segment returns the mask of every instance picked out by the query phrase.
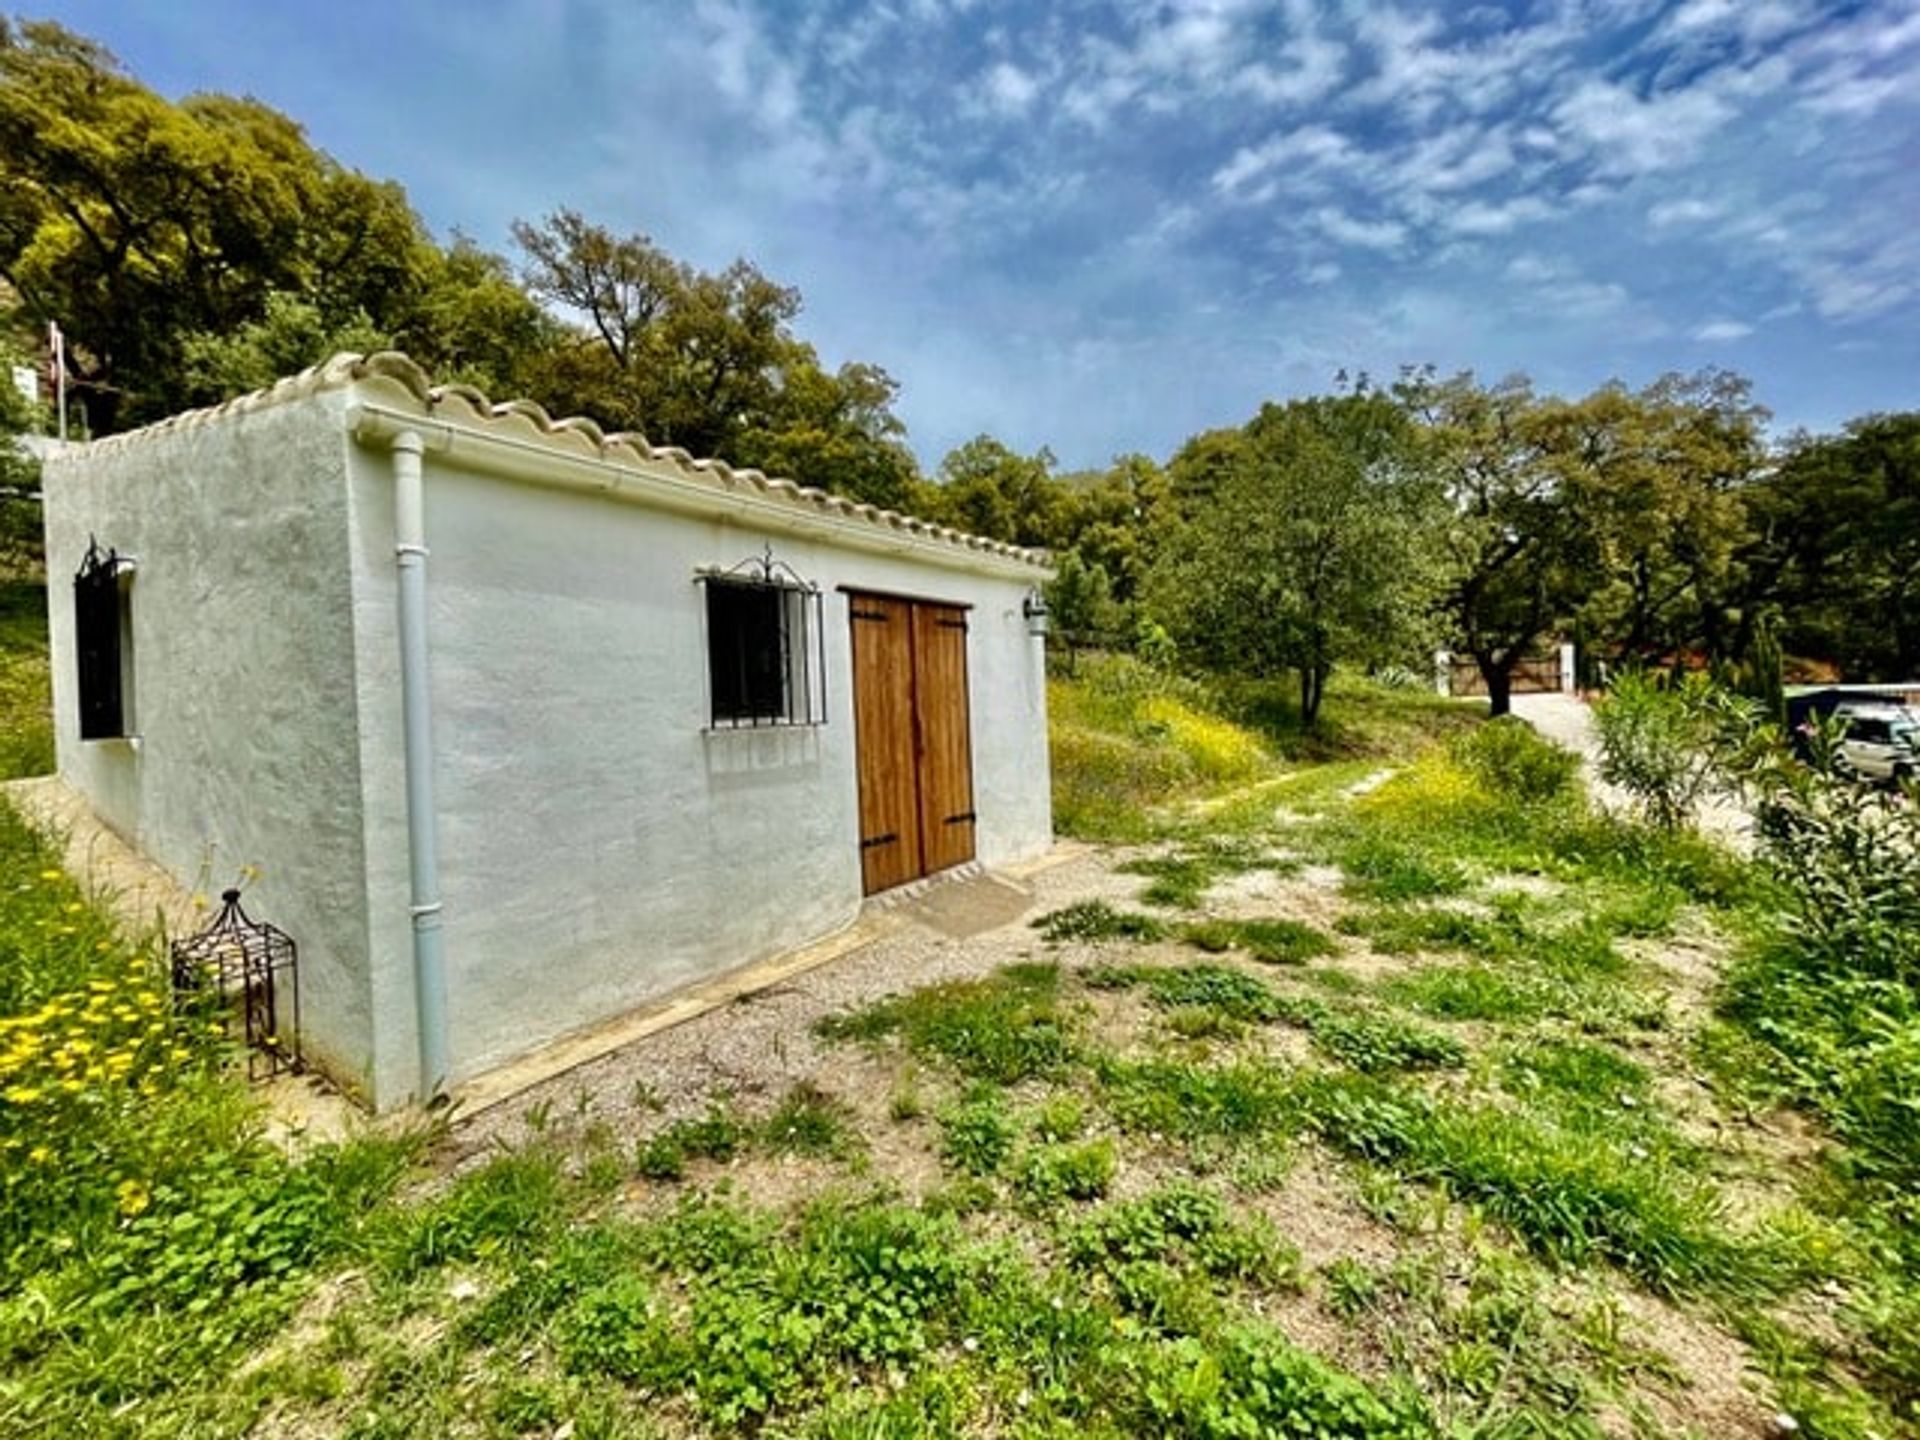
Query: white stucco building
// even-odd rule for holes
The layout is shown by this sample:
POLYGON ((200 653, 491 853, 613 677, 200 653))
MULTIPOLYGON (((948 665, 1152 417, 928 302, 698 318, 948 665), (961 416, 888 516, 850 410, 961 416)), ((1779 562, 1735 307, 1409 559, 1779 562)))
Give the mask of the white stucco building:
POLYGON ((466 387, 435 388, 404 356, 344 357, 262 392, 51 458, 44 480, 59 774, 106 823, 188 886, 216 890, 244 864, 261 870, 248 904, 298 940, 304 1051, 333 1077, 381 1109, 476 1075, 572 1031, 844 926, 871 893, 968 860, 991 866, 1044 851, 1051 838, 1042 642, 1026 612, 1046 572, 1042 556, 549 416, 525 401, 496 406, 466 387))

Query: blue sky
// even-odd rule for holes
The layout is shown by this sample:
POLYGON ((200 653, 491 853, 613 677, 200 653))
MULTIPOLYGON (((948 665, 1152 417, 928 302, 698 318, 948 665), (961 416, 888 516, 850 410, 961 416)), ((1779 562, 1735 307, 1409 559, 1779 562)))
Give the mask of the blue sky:
POLYGON ((1389 376, 1404 362, 1528 375, 1563 393, 1715 363, 1751 376, 1777 427, 1829 428, 1862 411, 1920 408, 1920 1, 1670 0, 1463 5, 1258 3, 1222 0, 1004 5, 990 1, 464 0, 459 4, 79 1, 53 16, 107 44, 146 82, 174 97, 199 88, 250 93, 290 113, 340 161, 403 183, 428 223, 505 250, 509 221, 568 205, 709 268, 743 254, 806 297, 799 328, 830 361, 869 359, 902 381, 899 409, 925 462, 981 430, 1080 468, 1135 449, 1162 459, 1195 430, 1244 421, 1262 400, 1325 389, 1340 367, 1389 376))

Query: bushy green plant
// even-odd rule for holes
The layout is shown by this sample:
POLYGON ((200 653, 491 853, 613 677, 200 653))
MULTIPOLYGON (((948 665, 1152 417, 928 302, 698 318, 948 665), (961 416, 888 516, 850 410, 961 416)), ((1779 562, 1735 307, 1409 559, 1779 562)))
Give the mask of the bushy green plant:
POLYGON ((707 1159, 723 1163, 732 1159, 750 1139, 750 1128, 726 1106, 715 1103, 703 1116, 678 1121, 641 1143, 636 1153, 636 1169, 645 1178, 663 1181, 676 1181, 684 1178, 688 1160, 707 1159))
POLYGON ((1271 965, 1295 965, 1336 952, 1338 948, 1331 938, 1305 922, 1281 917, 1241 920, 1211 920, 1189 923, 1181 933, 1186 942, 1211 954, 1234 949, 1244 950, 1252 959, 1271 965))
POLYGON ((1700 803, 1726 785, 1719 759, 1728 720, 1730 698, 1704 675, 1690 674, 1671 684, 1640 670, 1623 672, 1592 708, 1600 750, 1600 778, 1626 792, 1648 821, 1666 832, 1692 824, 1700 803))
POLYGON ((1102 1138, 1075 1143, 1038 1146, 1027 1152, 1018 1165, 1014 1177, 1015 1188, 1024 1203, 1040 1210, 1067 1200, 1092 1200, 1105 1194, 1117 1167, 1117 1154, 1111 1140, 1102 1138))
POLYGON ((1058 970, 1052 965, 1010 966, 983 980, 948 982, 877 1003, 852 1015, 831 1017, 815 1027, 826 1037, 873 1041, 897 1033, 914 1054, 943 1058, 969 1077, 1007 1083, 1059 1073, 1073 1058, 1071 1023, 1058 1004, 1058 970))
POLYGON ((1134 912, 1119 911, 1102 899, 1080 901, 1038 917, 1031 923, 1045 941, 1052 944, 1074 941, 1094 942, 1117 938, 1149 943, 1165 937, 1166 925, 1155 917, 1134 912))
POLYGON ((960 1104, 945 1111, 939 1116, 942 1158, 949 1166, 975 1176, 985 1176, 997 1173, 1011 1153, 1018 1138, 1018 1129, 999 1092, 988 1089, 975 1092, 960 1104))
POLYGON ((1514 716, 1503 716, 1454 738, 1448 746, 1450 755, 1493 793, 1522 805, 1542 805, 1559 799, 1574 792, 1580 764, 1579 756, 1541 737, 1530 725, 1514 716))

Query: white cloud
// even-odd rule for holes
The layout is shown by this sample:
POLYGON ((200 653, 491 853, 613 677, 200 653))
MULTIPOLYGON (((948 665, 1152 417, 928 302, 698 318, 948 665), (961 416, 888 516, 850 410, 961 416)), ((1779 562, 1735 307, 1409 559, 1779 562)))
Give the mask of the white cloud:
POLYGON ((1534 196, 1521 195, 1497 204, 1478 201, 1467 202, 1443 212, 1441 219, 1446 228, 1458 234, 1482 236, 1504 235, 1523 224, 1545 220, 1554 214, 1553 206, 1534 196))
POLYGON ((1732 320, 1717 320, 1700 325, 1691 334, 1695 341, 1707 343, 1717 343, 1737 341, 1754 333, 1754 326, 1743 322, 1732 320))
POLYGON ((1314 211, 1313 219, 1323 233, 1338 243, 1385 251, 1399 248, 1407 240, 1408 232, 1405 224, 1392 220, 1367 221, 1357 218, 1336 207, 1327 206, 1314 211))
POLYGON ((1347 52, 1344 46, 1313 33, 1303 33, 1290 40, 1280 51, 1280 67, 1258 59, 1243 66, 1234 77, 1233 88, 1269 105, 1304 105, 1319 100, 1334 90, 1346 72, 1347 52))
POLYGON ((1354 147, 1341 133, 1322 125, 1310 125, 1273 136, 1257 145, 1241 147, 1212 177, 1213 187, 1222 192, 1235 191, 1285 165, 1296 164, 1309 169, 1347 162, 1355 157, 1354 147))
POLYGON ((1733 116, 1734 108, 1711 89, 1703 87, 1670 91, 1642 99, 1624 86, 1590 77, 1555 106, 1554 117, 1566 132, 1585 143, 1597 156, 1605 171, 1636 174, 1676 167, 1691 159, 1702 143, 1733 116))
POLYGON ((1650 225, 1657 229, 1665 229, 1683 225, 1697 224, 1716 219, 1725 213, 1722 205, 1717 202, 1701 200, 1696 198, 1682 198, 1655 203, 1646 214, 1650 225))
POLYGON ((1040 88, 1039 81, 1011 62, 1001 61, 993 65, 984 79, 984 89, 991 106, 1003 115, 1014 116, 1024 113, 1034 100, 1040 88))

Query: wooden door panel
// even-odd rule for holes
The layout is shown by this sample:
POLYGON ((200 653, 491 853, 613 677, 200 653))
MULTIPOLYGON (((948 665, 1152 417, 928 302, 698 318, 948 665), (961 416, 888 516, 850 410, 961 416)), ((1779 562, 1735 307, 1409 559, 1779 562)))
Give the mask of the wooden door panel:
POLYGON ((919 737, 919 810, 923 869, 929 873, 971 860, 975 852, 975 823, 970 750, 966 612, 956 607, 916 602, 913 607, 915 683, 919 737))
POLYGON ((904 883, 924 873, 920 836, 914 715, 913 634, 911 606, 907 602, 858 594, 849 595, 863 890, 867 895, 904 883))

